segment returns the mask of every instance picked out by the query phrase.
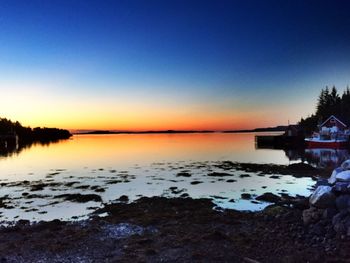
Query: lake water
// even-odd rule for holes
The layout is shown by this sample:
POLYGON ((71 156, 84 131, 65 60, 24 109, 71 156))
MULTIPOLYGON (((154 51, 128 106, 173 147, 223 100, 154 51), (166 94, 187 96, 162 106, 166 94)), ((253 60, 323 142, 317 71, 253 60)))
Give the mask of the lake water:
MULTIPOLYGON (((207 134, 141 134, 99 135, 75 135, 71 139, 48 145, 35 145, 11 156, 0 158, 0 184, 0 196, 4 196, 5 207, 0 209, 2 221, 22 219, 41 220, 83 218, 97 207, 102 205, 101 201, 78 202, 67 199, 67 194, 93 194, 101 196, 103 202, 111 202, 122 196, 127 196, 130 202, 143 196, 163 196, 172 197, 186 195, 194 198, 207 197, 212 198, 219 207, 246 210, 258 210, 269 204, 240 198, 242 193, 250 193, 253 197, 269 191, 278 194, 284 192, 293 195, 306 195, 310 193, 310 187, 316 183, 309 178, 296 178, 286 175, 274 179, 251 172, 237 171, 228 171, 229 175, 222 177, 212 177, 207 175, 213 172, 224 172, 216 165, 223 161, 259 163, 288 164, 299 161, 298 153, 269 149, 257 149, 255 145, 255 134, 251 133, 234 134, 224 133, 211 133, 207 134), (186 172, 185 176, 177 176, 181 172, 186 172)), ((336 160, 340 160, 346 152, 336 160)))

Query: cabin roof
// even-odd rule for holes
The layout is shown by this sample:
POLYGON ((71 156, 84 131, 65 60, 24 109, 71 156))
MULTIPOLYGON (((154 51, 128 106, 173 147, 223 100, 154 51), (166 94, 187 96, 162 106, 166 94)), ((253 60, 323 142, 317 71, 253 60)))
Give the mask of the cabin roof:
POLYGON ((332 118, 333 118, 340 123, 345 127, 346 127, 348 126, 333 115, 332 115, 324 121, 320 126, 322 127, 323 126, 332 118))

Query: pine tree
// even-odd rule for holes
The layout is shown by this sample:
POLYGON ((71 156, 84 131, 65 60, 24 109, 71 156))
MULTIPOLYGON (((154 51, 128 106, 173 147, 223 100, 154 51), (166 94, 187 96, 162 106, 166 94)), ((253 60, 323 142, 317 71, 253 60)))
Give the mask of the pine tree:
POLYGON ((312 115, 305 119, 301 119, 299 125, 304 128, 305 131, 309 132, 317 129, 317 124, 319 121, 323 121, 329 117, 329 116, 334 115, 338 117, 346 123, 350 125, 350 88, 347 87, 340 98, 337 90, 334 85, 331 90, 326 85, 326 88, 321 90, 320 94, 317 101, 316 109, 316 113, 312 115))

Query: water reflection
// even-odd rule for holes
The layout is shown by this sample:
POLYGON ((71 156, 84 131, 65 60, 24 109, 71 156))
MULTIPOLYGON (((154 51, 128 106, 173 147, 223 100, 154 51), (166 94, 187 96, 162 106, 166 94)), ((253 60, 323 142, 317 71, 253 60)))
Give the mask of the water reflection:
POLYGON ((299 161, 306 162, 317 168, 324 169, 333 169, 340 166, 342 162, 350 158, 349 149, 340 149, 322 148, 318 149, 316 148, 311 149, 301 149, 297 150, 293 149, 283 149, 286 155, 290 161, 299 161))
MULTIPOLYGON (((317 168, 322 169, 333 169, 340 166, 342 162, 350 158, 349 149, 320 148, 310 148, 288 149, 289 148, 281 149, 276 149, 270 146, 270 150, 280 151, 284 151, 285 154, 288 159, 293 162, 297 161, 306 162, 317 168)), ((266 145, 262 149, 269 149, 266 145)), ((259 149, 259 146, 256 147, 259 149)))
POLYGON ((0 158, 3 158, 15 156, 19 155, 21 152, 34 146, 48 146, 52 144, 60 142, 62 140, 45 140, 41 141, 29 142, 25 142, 19 143, 18 141, 14 142, 6 141, 0 144, 0 158))
POLYGON ((333 168, 339 166, 342 162, 350 157, 349 150, 345 149, 307 149, 303 148, 289 149, 277 149, 272 146, 256 144, 255 135, 250 133, 234 134, 225 134, 217 133, 215 134, 169 134, 117 135, 88 135, 74 136, 72 140, 50 141, 42 141, 34 143, 19 143, 0 144, 0 158, 5 159, 9 157, 18 156, 26 150, 26 155, 15 159, 11 165, 17 169, 29 161, 31 166, 36 166, 38 161, 42 164, 48 163, 45 168, 49 169, 53 160, 71 166, 72 157, 75 159, 75 163, 84 166, 93 164, 97 166, 105 163, 111 166, 117 163, 121 166, 128 166, 136 163, 140 165, 163 161, 170 162, 178 161, 207 160, 229 160, 242 162, 286 164, 293 162, 307 162, 318 168, 333 168), (79 155, 79 160, 73 157, 79 155))
POLYGON ((342 162, 350 158, 349 151, 346 149, 327 149, 321 148, 323 149, 305 149, 305 158, 307 162, 319 168, 334 168, 340 166, 342 162))
POLYGON ((19 147, 18 143, 9 143, 5 142, 7 143, 1 143, 0 146, 0 157, 9 157, 15 154, 17 154, 22 150, 19 147))
POLYGON ((0 159, 0 196, 6 196, 6 207, 0 208, 0 220, 30 219, 35 220, 49 220, 57 218, 65 219, 87 215, 92 207, 100 206, 101 202, 91 201, 80 203, 63 198, 67 195, 97 195, 105 202, 110 202, 124 195, 132 201, 142 196, 179 196, 184 195, 194 198, 206 197, 214 199, 215 203, 221 207, 245 210, 255 210, 263 208, 267 203, 241 199, 242 193, 249 193, 253 198, 266 192, 271 192, 277 194, 308 195, 314 182, 311 178, 295 178, 291 176, 249 171, 243 171, 233 168, 228 171, 217 165, 224 161, 275 164, 289 164, 289 159, 283 150, 257 149, 255 145, 254 133, 236 134, 213 133, 213 134, 133 134, 107 135, 85 135, 75 136, 71 139, 49 144, 34 144, 13 148, 13 158, 8 157, 0 159), (208 176, 214 173, 229 173, 222 176, 208 176), (180 172, 189 174, 189 176, 179 176, 180 172))

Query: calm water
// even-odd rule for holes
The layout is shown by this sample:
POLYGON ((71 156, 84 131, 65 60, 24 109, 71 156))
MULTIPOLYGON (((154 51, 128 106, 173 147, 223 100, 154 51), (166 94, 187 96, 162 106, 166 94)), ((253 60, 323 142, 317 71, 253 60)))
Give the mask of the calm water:
POLYGON ((215 133, 213 134, 165 134, 125 135, 77 135, 68 140, 46 146, 36 145, 15 155, 0 158, 0 179, 3 185, 0 189, 1 196, 9 195, 5 201, 7 208, 0 209, 2 220, 12 220, 22 218, 34 220, 48 220, 56 218, 83 218, 95 208, 101 206, 101 202, 92 201, 84 203, 66 201, 58 196, 69 193, 92 194, 99 194, 106 203, 125 195, 132 201, 142 196, 179 196, 185 193, 194 198, 203 197, 211 197, 218 206, 246 210, 256 210, 265 207, 266 203, 253 203, 249 200, 243 200, 239 197, 244 192, 255 196, 269 191, 275 193, 287 192, 291 195, 299 194, 304 195, 309 194, 309 189, 314 183, 310 178, 295 178, 291 176, 283 176, 278 179, 240 171, 229 171, 231 176, 220 178, 206 176, 211 172, 223 172, 215 166, 218 162, 227 160, 241 162, 287 164, 298 160, 298 153, 285 152, 281 150, 256 149, 254 134, 231 134, 215 133), (182 171, 190 173, 192 177, 178 177, 177 174, 182 171), (248 174, 249 177, 240 178, 240 174, 248 174))

